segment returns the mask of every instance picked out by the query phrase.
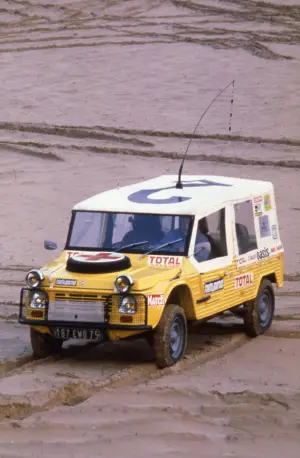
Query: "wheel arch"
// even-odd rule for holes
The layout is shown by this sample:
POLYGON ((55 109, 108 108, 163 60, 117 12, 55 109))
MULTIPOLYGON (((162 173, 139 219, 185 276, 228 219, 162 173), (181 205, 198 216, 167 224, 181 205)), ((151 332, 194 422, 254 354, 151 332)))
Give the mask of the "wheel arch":
MULTIPOLYGON (((272 287, 275 283, 276 286, 277 284, 276 274, 274 273, 270 273, 272 274, 269 274, 262 276, 261 280, 258 287, 257 293, 257 295, 261 284, 264 280, 268 280, 272 283, 272 287)), ((272 289, 270 289, 273 296, 273 299, 275 299, 275 295, 273 287, 272 289)))
POLYGON ((166 305, 171 304, 176 304, 180 306, 184 311, 187 319, 189 320, 195 319, 195 313, 192 296, 191 290, 187 284, 179 284, 174 287, 169 294, 167 298, 166 305))

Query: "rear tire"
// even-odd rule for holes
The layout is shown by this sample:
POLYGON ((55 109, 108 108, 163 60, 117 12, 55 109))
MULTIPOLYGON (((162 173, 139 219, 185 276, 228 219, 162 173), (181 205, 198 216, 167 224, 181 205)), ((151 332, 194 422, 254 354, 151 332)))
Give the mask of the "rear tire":
POLYGON ((274 314, 275 306, 275 297, 273 287, 271 282, 267 279, 263 279, 260 285, 257 296, 253 301, 249 301, 245 306, 244 322, 246 334, 251 337, 255 337, 267 331, 271 326, 274 314))
POLYGON ((187 341, 187 321, 183 309, 177 305, 170 304, 165 306, 162 316, 154 334, 154 340, 153 344, 155 355, 157 368, 163 368, 174 365, 176 363, 182 358, 185 352, 187 341))
POLYGON ((30 328, 30 337, 33 354, 36 358, 43 358, 60 352, 63 344, 63 340, 55 338, 48 334, 43 334, 39 332, 32 328, 30 328))

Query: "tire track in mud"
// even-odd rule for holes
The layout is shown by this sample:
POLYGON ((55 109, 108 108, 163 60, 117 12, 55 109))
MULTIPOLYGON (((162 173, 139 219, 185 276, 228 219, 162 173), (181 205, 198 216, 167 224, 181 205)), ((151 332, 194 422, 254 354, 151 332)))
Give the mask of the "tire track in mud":
MULTIPOLYGON (((9 139, 0 141, 0 150, 7 150, 50 161, 64 161, 62 155, 70 151, 89 152, 97 154, 110 154, 160 158, 180 160, 184 154, 172 150, 173 146, 168 146, 168 142, 188 139, 201 140, 215 143, 217 147, 225 144, 229 146, 234 144, 249 145, 269 145, 281 146, 290 148, 293 154, 297 154, 297 149, 300 145, 300 141, 295 139, 251 137, 236 135, 191 134, 186 132, 158 131, 143 129, 131 129, 102 126, 70 126, 22 123, 11 123, 1 122, 0 129, 9 139), (162 140, 166 143, 165 149, 158 149, 162 140), (29 139, 19 139, 20 135, 25 133, 29 139), (44 141, 39 140, 42 134, 44 141), (76 139, 76 143, 71 142, 76 139)), ((186 156, 187 161, 202 161, 229 164, 300 169, 300 159, 285 159, 275 160, 269 159, 247 158, 222 154, 194 154, 186 156)))
POLYGON ((260 58, 273 59, 292 58, 276 52, 269 47, 270 44, 300 44, 300 8, 294 5, 279 5, 271 3, 237 0, 233 2, 223 1, 221 6, 213 6, 204 2, 174 0, 170 2, 163 1, 157 2, 152 1, 136 3, 132 0, 126 3, 119 1, 104 6, 100 4, 89 5, 83 0, 72 5, 60 5, 32 3, 24 1, 12 2, 5 0, 0 11, 0 21, 4 31, 0 40, 0 52, 25 52, 30 50, 113 45, 117 46, 144 45, 151 43, 173 44, 182 43, 198 44, 220 49, 242 49, 260 58), (263 25, 262 30, 253 30, 253 24, 263 25), (122 11, 122 19, 113 13, 117 10, 122 11), (274 26, 281 29, 277 31, 267 30, 274 26), (235 28, 237 24, 243 24, 241 30, 235 28), (83 34, 88 30, 90 34, 83 34), (203 25, 208 25, 207 30, 203 25), (223 21, 223 27, 219 26, 223 21))
MULTIPOLYGON (((135 385, 157 379, 169 374, 179 373, 196 364, 202 364, 225 354, 246 343, 247 339, 244 334, 237 334, 231 337, 226 330, 220 332, 215 336, 207 335, 195 336, 187 351, 185 358, 175 366, 162 370, 158 370, 148 354, 148 364, 142 361, 141 353, 135 361, 126 363, 111 370, 107 369, 108 374, 100 380, 95 379, 86 380, 72 370, 72 362, 69 357, 81 355, 87 348, 78 350, 73 348, 65 350, 63 356, 51 357, 36 361, 29 358, 20 359, 14 363, 7 364, 7 371, 2 373, 0 380, 0 386, 6 378, 16 377, 23 378, 31 371, 32 375, 40 369, 45 372, 51 367, 56 380, 66 377, 67 381, 47 391, 41 392, 35 390, 34 394, 25 391, 20 395, 11 395, 1 394, 0 399, 0 421, 11 420, 22 420, 37 412, 45 412, 60 406, 76 406, 102 390, 108 388, 122 388, 135 385), (54 373, 59 362, 68 360, 70 365, 65 373, 54 373)), ((121 364, 116 353, 112 359, 116 366, 121 364)), ((89 367, 84 367, 82 363, 81 369, 88 371, 89 367)), ((105 358, 104 364, 109 363, 109 359, 105 358)), ((108 348, 112 343, 104 344, 108 348)), ((129 360, 134 358, 129 355, 129 360)), ((101 365, 101 359, 98 364, 101 365)))
MULTIPOLYGON (((96 394, 108 388, 124 388, 150 382, 171 374, 179 374, 187 370, 218 358, 233 351, 251 340, 244 334, 240 325, 224 325, 216 322, 215 324, 208 324, 205 334, 198 334, 194 331, 190 334, 188 350, 183 360, 173 367, 162 370, 157 369, 145 347, 138 356, 131 356, 135 344, 130 343, 128 348, 124 350, 126 343, 118 343, 118 348, 114 354, 108 350, 112 343, 101 344, 107 348, 107 357, 103 360, 99 359, 99 368, 104 367, 104 372, 101 376, 83 377, 79 374, 83 371, 89 372, 91 361, 95 361, 94 357, 90 360, 89 356, 83 356, 88 349, 96 348, 93 342, 79 349, 74 347, 64 350, 62 354, 41 360, 35 360, 30 357, 19 358, 14 362, 7 362, 0 378, 0 387, 3 380, 13 378, 16 384, 16 378, 24 379, 28 374, 39 379, 42 370, 44 375, 43 384, 49 377, 57 379, 68 379, 48 390, 24 391, 18 395, 2 394, 0 398, 0 421, 22 420, 38 412, 42 413, 58 407, 69 406, 75 406, 82 403, 96 394), (72 369, 72 358, 75 358, 76 369, 72 369), (62 368, 60 363, 66 362, 66 367, 62 368), (78 357, 81 364, 78 368, 78 357), (143 359, 143 350, 146 354, 143 359), (121 350, 120 357, 117 353, 121 350)), ((300 332, 276 331, 269 330, 265 335, 267 337, 300 339, 300 332)))

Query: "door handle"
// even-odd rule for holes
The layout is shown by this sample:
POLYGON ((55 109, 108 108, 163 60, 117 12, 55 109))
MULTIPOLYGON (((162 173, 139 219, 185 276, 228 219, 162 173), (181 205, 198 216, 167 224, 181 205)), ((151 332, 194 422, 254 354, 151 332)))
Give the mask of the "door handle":
POLYGON ((231 277, 232 275, 232 273, 227 271, 225 272, 223 272, 224 277, 225 276, 227 276, 231 277))

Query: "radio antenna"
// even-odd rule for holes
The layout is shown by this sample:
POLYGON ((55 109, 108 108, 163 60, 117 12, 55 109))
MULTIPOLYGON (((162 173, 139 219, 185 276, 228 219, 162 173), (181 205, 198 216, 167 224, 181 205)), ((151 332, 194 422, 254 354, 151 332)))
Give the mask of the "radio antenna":
MULTIPOLYGON (((190 139, 183 157, 179 170, 178 176, 178 180, 176 184, 176 188, 180 189, 184 188, 181 181, 181 177, 184 163, 188 150, 193 139, 195 133, 202 120, 211 106, 222 94, 224 92, 232 85, 234 89, 235 80, 233 80, 228 84, 221 90, 219 92, 213 99, 202 114, 196 126, 190 139)), ((231 106, 233 103, 233 96, 231 100, 231 106)), ((231 128, 231 123, 230 125, 230 130, 231 128)))

